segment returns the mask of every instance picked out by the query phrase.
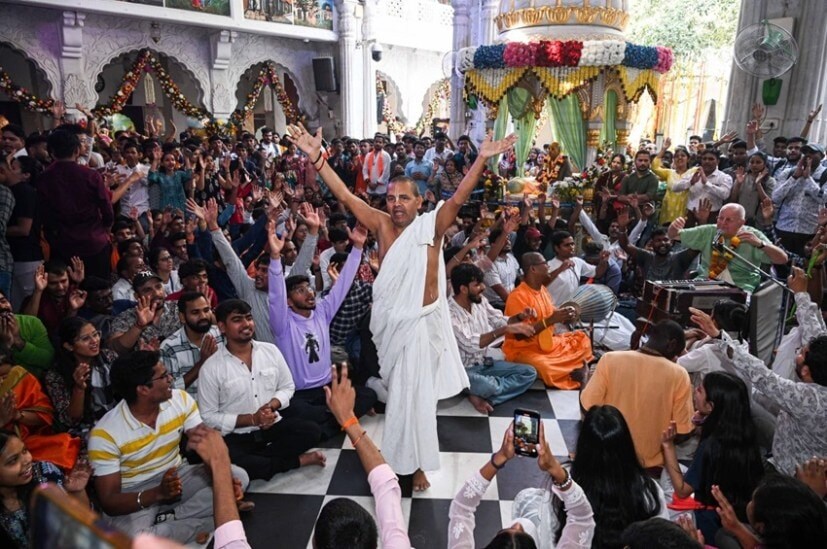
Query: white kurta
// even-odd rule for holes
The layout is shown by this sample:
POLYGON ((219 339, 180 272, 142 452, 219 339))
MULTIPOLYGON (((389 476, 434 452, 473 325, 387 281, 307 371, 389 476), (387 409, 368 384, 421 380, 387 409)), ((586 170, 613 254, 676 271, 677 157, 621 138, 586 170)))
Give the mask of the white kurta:
POLYGON ((438 301, 423 308, 422 303, 425 288, 428 251, 434 240, 436 216, 443 203, 439 202, 436 209, 420 216, 403 231, 387 252, 373 287, 373 306, 370 327, 377 348, 381 377, 389 389, 382 449, 385 459, 397 474, 413 474, 418 468, 425 471, 439 469, 439 452, 436 417, 437 401, 457 394, 469 385, 452 329, 448 306, 444 258, 439 254, 438 301))

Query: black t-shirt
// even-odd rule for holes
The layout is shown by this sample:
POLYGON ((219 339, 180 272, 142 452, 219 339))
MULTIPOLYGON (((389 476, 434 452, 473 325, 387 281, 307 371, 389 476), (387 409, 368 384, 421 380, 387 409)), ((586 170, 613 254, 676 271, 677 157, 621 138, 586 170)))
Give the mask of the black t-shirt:
POLYGON ((32 225, 28 236, 6 236, 15 262, 28 262, 39 261, 43 259, 42 251, 40 245, 41 223, 37 201, 37 192, 33 186, 28 183, 20 183, 11 187, 15 200, 15 204, 7 226, 16 226, 21 218, 32 218, 32 225))
POLYGON ((656 257, 654 253, 650 251, 642 249, 638 249, 636 256, 636 262, 638 266, 644 274, 645 279, 650 281, 661 280, 684 280, 686 272, 697 254, 696 250, 686 249, 679 252, 672 252, 667 256, 666 260, 660 261, 655 261, 656 257))

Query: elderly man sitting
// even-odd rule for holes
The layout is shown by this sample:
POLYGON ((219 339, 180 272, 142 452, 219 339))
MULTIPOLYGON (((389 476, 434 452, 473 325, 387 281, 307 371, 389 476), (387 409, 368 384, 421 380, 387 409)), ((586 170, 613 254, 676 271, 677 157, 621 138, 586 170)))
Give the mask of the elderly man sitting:
POLYGON ((699 251, 701 255, 698 278, 710 278, 729 282, 748 292, 752 292, 760 282, 760 275, 742 260, 727 251, 727 247, 734 251, 752 264, 759 265, 763 263, 784 264, 788 261, 787 254, 783 250, 776 246, 758 229, 745 225, 745 209, 739 204, 728 204, 721 208, 715 225, 709 224, 685 229, 685 218, 679 217, 671 224, 668 230, 669 237, 673 240, 679 240, 688 248, 699 251), (725 246, 718 249, 717 244, 725 246))

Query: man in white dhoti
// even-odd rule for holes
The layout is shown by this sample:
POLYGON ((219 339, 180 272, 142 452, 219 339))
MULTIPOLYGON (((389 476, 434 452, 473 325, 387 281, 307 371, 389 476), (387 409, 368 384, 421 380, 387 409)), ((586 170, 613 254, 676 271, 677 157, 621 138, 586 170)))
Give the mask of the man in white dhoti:
POLYGON ((388 185, 387 212, 374 209, 350 192, 326 161, 322 152, 321 128, 313 136, 301 126, 290 125, 288 138, 304 151, 334 196, 357 217, 360 222, 377 236, 381 268, 373 287, 373 309, 370 328, 377 348, 381 375, 388 391, 382 451, 387 461, 399 475, 413 474, 414 490, 421 491, 430 487, 424 471, 439 469, 439 454, 436 417, 437 401, 457 394, 469 385, 451 326, 447 299, 445 267, 441 252, 444 233, 455 221, 461 206, 467 201, 476 185, 488 159, 509 149, 515 141, 514 135, 493 143, 488 137, 480 147, 478 156, 452 197, 438 204, 435 210, 417 218, 422 201, 416 182, 406 177, 397 177, 388 185))

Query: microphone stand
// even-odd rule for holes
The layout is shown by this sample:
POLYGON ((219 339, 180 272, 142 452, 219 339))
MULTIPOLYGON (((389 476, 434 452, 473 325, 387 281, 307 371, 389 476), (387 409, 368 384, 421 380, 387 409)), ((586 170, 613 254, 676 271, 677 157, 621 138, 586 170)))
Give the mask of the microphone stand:
POLYGON ((737 252, 737 251, 722 243, 713 243, 712 248, 722 249, 748 266, 753 272, 757 273, 786 291, 791 294, 795 293, 787 287, 784 283, 774 278, 771 274, 766 272, 756 265, 752 263, 737 252))

